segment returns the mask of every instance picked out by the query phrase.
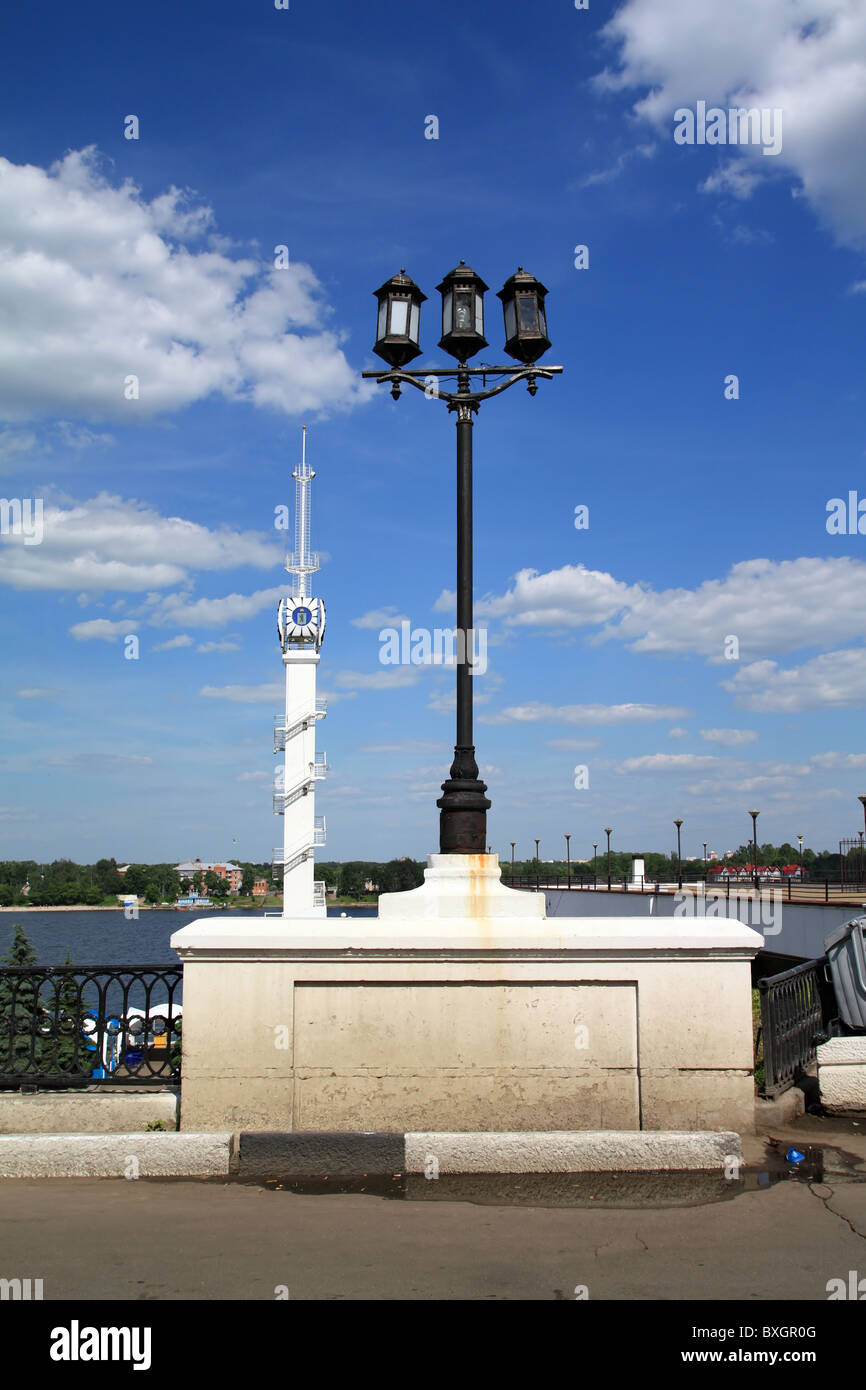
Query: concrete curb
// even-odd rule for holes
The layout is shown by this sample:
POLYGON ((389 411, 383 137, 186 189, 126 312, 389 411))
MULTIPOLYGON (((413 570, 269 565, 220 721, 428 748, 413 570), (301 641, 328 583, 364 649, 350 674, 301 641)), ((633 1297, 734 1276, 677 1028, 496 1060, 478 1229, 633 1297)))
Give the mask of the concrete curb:
POLYGON ((73 1177, 98 1178, 187 1177, 293 1178, 378 1177, 453 1174, 541 1174, 697 1172, 722 1169, 731 1158, 742 1161, 742 1141, 735 1132, 467 1132, 302 1132, 241 1132, 235 1153, 235 1136, 229 1133, 172 1133, 0 1135, 0 1178, 73 1177))
POLYGON ((0 1135, 0 1178, 71 1177, 190 1177, 229 1176, 234 1136, 230 1134, 152 1132, 122 1134, 0 1135))
POLYGON ((439 1173, 558 1173, 688 1171, 722 1168, 730 1156, 742 1160, 741 1136, 733 1132, 602 1132, 443 1133, 247 1132, 240 1134, 237 1172, 240 1177, 279 1177, 290 1178, 386 1176, 439 1173))

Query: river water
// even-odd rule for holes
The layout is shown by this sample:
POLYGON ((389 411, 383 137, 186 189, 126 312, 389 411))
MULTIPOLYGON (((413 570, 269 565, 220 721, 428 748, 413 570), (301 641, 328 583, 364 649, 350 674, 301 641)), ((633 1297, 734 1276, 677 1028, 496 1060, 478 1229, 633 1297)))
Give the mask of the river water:
MULTIPOLYGON (((127 920, 122 910, 94 911, 83 909, 71 911, 13 911, 0 913, 0 957, 5 955, 11 943, 15 924, 19 923, 32 943, 38 964, 59 965, 64 963, 68 950, 75 965, 178 965, 178 959, 168 943, 172 935, 195 920, 207 917, 247 919, 264 917, 264 912, 248 911, 233 913, 229 910, 186 912, 167 910, 143 910, 137 920, 127 920)), ((346 908, 328 908, 328 918, 339 918, 343 914, 354 917, 376 915, 376 907, 346 908)))

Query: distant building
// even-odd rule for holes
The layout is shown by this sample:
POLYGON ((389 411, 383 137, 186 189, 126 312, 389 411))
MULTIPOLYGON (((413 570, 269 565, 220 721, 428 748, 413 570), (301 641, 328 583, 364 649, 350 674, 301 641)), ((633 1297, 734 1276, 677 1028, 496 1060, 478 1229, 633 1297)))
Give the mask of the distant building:
POLYGON ((212 871, 221 879, 226 882, 230 893, 236 896, 240 891, 243 875, 242 868, 228 861, 219 863, 199 860, 189 861, 174 866, 181 880, 188 879, 192 880, 196 874, 201 873, 203 877, 207 872, 212 871))
POLYGON ((269 890, 269 885, 267 879, 260 877, 255 879, 252 890, 252 896, 255 898, 262 898, 266 896, 269 890))

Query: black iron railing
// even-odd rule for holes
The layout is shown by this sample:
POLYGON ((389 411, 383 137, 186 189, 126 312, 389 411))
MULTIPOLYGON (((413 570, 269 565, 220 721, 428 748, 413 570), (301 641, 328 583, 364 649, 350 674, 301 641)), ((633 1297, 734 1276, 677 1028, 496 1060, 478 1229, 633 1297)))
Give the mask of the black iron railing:
POLYGON ((181 1066, 182 966, 60 966, 0 967, 0 1088, 54 1088, 96 1085, 162 1085, 179 1083, 181 1066))
POLYGON ((756 1044, 756 1057, 761 1043, 763 1047, 764 1076, 758 1092, 764 1097, 773 1098, 794 1085, 796 1073, 815 1058, 817 1044, 826 1039, 828 1026, 835 1009, 835 996, 824 972, 828 958, 824 956, 758 982, 761 1010, 760 1032, 756 1044))

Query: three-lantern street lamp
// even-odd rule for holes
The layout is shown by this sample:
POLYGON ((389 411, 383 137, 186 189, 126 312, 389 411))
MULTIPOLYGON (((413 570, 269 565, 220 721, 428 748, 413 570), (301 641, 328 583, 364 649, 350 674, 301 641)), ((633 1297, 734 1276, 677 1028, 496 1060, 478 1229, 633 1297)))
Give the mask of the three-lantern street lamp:
POLYGON ((420 355, 420 309, 427 298, 403 269, 374 292, 378 302, 377 338, 373 351, 388 364, 389 371, 364 371, 363 376, 390 385, 392 398, 399 399, 403 385, 412 385, 429 397, 444 401, 449 412, 457 416, 457 703, 454 759, 440 799, 440 853, 483 854, 486 843, 487 786, 480 780, 473 738, 473 704, 470 658, 473 630, 472 420, 483 402, 523 380, 532 396, 537 392, 537 377, 549 379, 563 371, 561 366, 539 367, 536 362, 551 345, 547 334, 546 287, 520 267, 497 294, 503 305, 506 339, 504 351, 522 365, 468 367, 467 362, 486 346, 483 296, 489 287, 463 260, 437 287, 442 299, 442 334, 438 345, 458 362, 456 367, 407 370, 407 365, 420 355), (440 383, 452 377, 457 387, 452 391, 440 390, 440 383), (488 388, 487 379, 502 379, 488 388))

